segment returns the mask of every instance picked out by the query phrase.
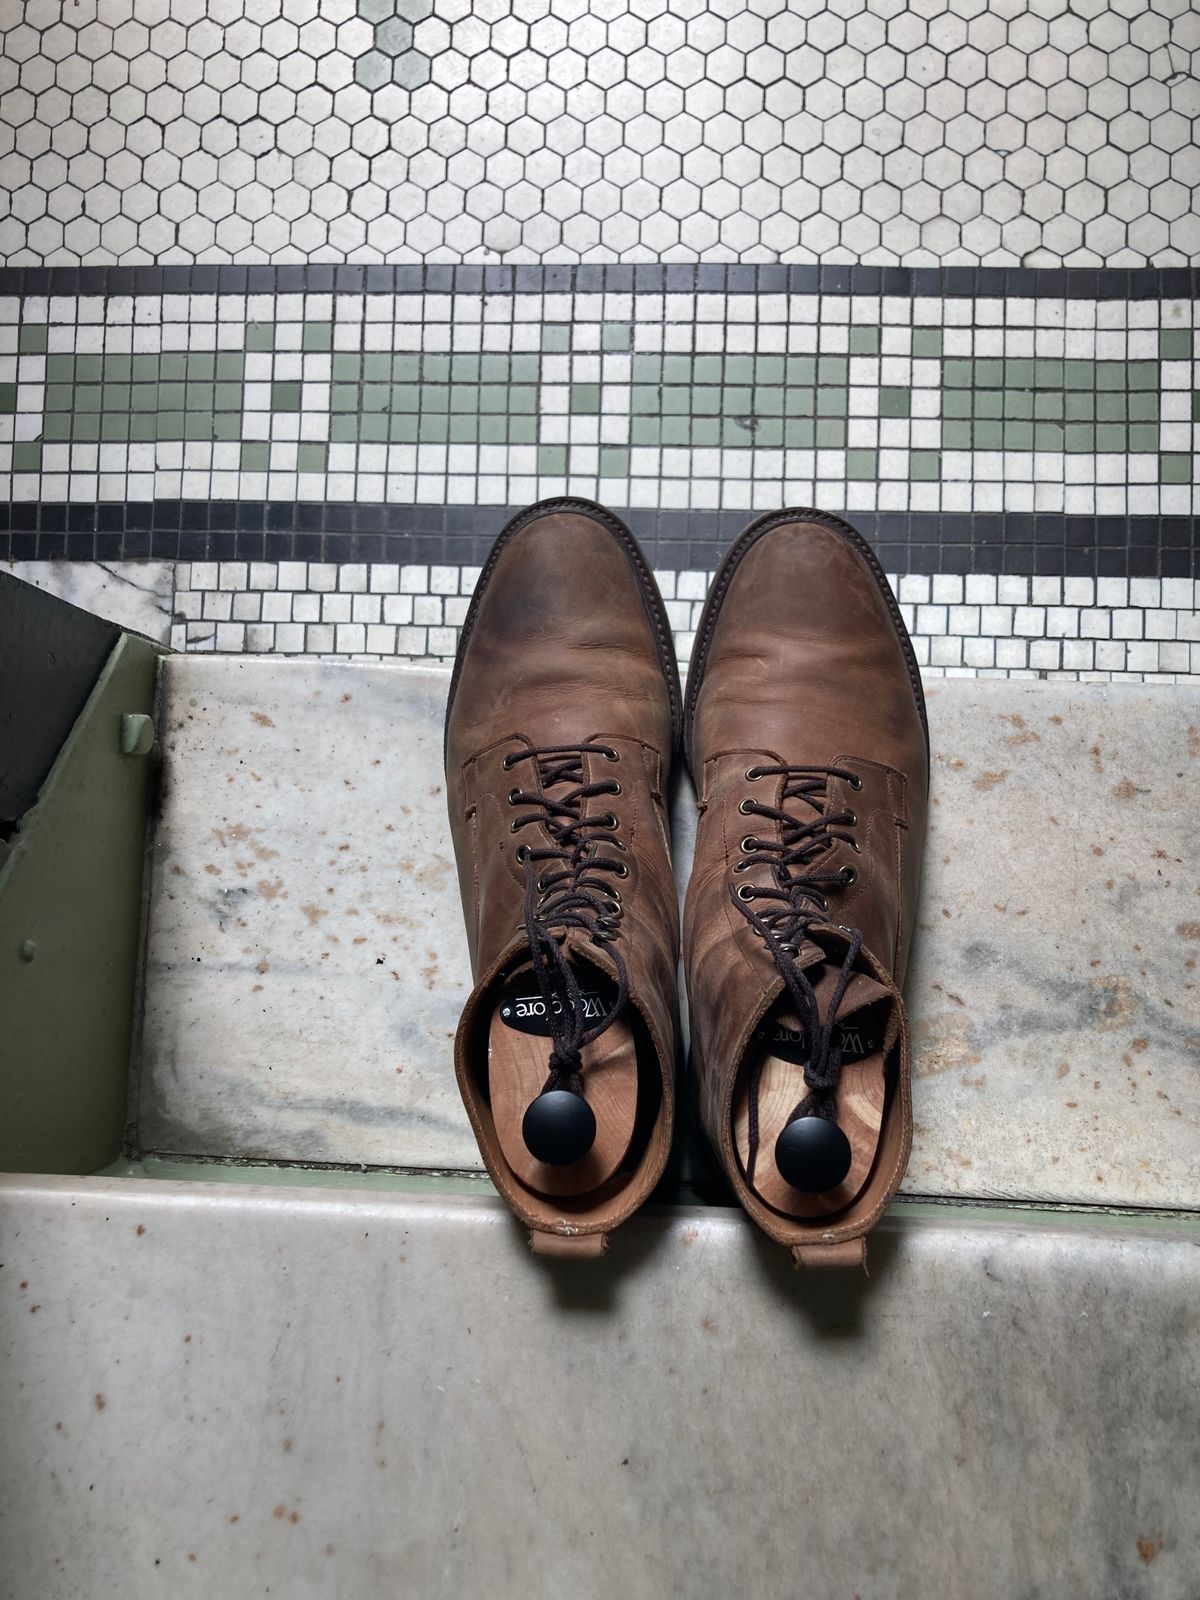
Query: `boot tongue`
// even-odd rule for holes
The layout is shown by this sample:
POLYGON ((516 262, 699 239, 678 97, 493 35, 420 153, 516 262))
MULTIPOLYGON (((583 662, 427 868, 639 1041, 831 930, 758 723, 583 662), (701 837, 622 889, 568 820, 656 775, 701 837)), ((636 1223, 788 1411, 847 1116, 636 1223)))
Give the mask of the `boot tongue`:
MULTIPOLYGON (((864 972, 854 972, 850 979, 838 1009, 834 1040, 840 1036, 843 1060, 854 1060, 890 1050, 900 1026, 893 991, 864 972), (865 1015, 882 1002, 888 1002, 885 1014, 865 1015)), ((784 1058, 807 1062, 809 1047, 802 1022, 795 1013, 786 990, 758 1027, 757 1038, 784 1058)), ((812 985, 822 1023, 828 1020, 829 1008, 841 973, 838 963, 811 941, 801 946, 796 962, 812 985)))

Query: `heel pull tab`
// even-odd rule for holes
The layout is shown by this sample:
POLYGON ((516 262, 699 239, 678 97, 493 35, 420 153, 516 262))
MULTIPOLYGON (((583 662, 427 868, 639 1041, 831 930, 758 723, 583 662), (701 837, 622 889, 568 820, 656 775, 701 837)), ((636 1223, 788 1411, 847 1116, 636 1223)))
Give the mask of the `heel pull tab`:
POLYGON ((530 1232, 530 1244, 533 1254, 546 1257, 577 1260, 598 1259, 607 1253, 609 1240, 608 1234, 603 1232, 569 1235, 550 1233, 535 1229, 530 1232))
POLYGON ((792 1254, 795 1267, 799 1269, 860 1268, 866 1273, 866 1240, 864 1236, 836 1243, 814 1243, 796 1244, 792 1246, 792 1254))

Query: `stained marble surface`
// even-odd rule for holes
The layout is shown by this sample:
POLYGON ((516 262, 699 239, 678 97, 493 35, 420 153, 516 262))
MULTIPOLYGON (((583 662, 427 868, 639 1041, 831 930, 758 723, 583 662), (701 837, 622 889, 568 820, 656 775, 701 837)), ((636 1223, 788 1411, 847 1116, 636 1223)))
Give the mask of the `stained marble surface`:
MULTIPOLYGON (((169 782, 154 861, 140 1137, 148 1150, 477 1169, 478 1157, 453 1086, 449 1043, 469 981, 441 798, 441 718, 448 675, 436 669, 177 657, 165 663, 169 782)), ((918 939, 908 988, 914 1027, 916 1132, 907 1193, 1165 1207, 1200 1207, 1200 819, 1200 692, 1185 687, 948 680, 928 686, 934 757, 934 800, 918 939)), ((678 877, 685 882, 693 831, 690 789, 676 795, 678 877)))
POLYGON ((20 579, 132 631, 141 633, 160 643, 168 642, 172 617, 174 589, 174 562, 145 560, 102 562, 5 560, 0 566, 20 579))
POLYGON ((9 1600, 277 1595, 363 1600, 394 1593, 437 1597, 520 1596, 525 1600, 796 1595, 808 1600, 1013 1600, 1013 1596, 1193 1600, 1200 1519, 1195 1483, 1200 1417, 1200 1344, 1192 1337, 1200 1280, 1194 1228, 1023 1216, 1021 1226, 950 1213, 887 1220, 874 1238, 872 1274, 802 1274, 729 1212, 646 1213, 619 1232, 603 1264, 536 1261, 498 1201, 130 1181, 1 1179, 0 1356, 6 1415, 0 1462, 0 1563, 9 1600))
POLYGON ((171 1152, 428 1167, 476 1167, 479 1159, 452 1076, 451 1043, 469 978, 440 770, 446 675, 438 669, 175 656, 164 661, 159 723, 165 756, 164 810, 153 848, 138 1137, 144 1148, 171 1152))

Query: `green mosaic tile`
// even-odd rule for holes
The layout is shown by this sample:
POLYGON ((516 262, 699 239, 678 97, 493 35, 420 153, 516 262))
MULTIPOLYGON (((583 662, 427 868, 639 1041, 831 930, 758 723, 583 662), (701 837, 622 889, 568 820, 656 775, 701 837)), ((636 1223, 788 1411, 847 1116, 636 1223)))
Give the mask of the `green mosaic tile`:
POLYGON ((1137 453, 1152 453, 1158 450, 1160 434, 1158 424, 1132 424, 1127 430, 1127 443, 1120 448, 1137 453))
POLYGON ((1165 453, 1160 456, 1160 482, 1164 484, 1187 484, 1192 482, 1194 469, 1192 455, 1179 453, 1165 453))
POLYGON ((512 415, 535 416, 538 410, 538 389, 531 385, 513 385, 508 392, 508 407, 512 415))
POLYGON ((1059 420, 1063 418, 1065 413, 1065 396, 1060 392, 1040 391, 1034 397, 1034 417, 1040 420, 1059 420))
POLYGON ((1028 451, 1034 448, 1034 426, 1032 421, 1008 420, 1003 423, 1003 447, 1008 450, 1018 451, 1028 451))
POLYGON ((975 396, 975 413, 978 418, 1001 418, 1005 413, 1005 398, 1008 391, 978 391, 975 396))
POLYGON ((1065 416, 1068 421, 1094 421, 1096 412, 1095 399, 1095 392, 1068 391, 1065 394, 1065 416))
POLYGON ((566 448, 561 445, 540 445, 537 454, 537 471, 540 476, 563 476, 566 472, 566 448))
POLYGON ((849 412, 849 391, 845 388, 818 388, 816 398, 817 416, 847 416, 849 412))
POLYGON ((458 444, 479 442, 480 420, 477 415, 457 414, 451 413, 448 420, 448 434, 449 442, 458 444))
POLYGON ((908 389, 894 386, 883 386, 879 392, 879 416, 890 418, 908 418, 911 412, 911 394, 908 389))
POLYGON ((508 437, 509 443, 518 445, 533 444, 537 443, 537 418, 533 416, 513 416, 508 419, 508 437))
POLYGON ((634 385, 657 384, 662 380, 663 368, 663 357, 658 353, 651 354, 635 354, 631 364, 631 379, 634 385))
POLYGON ((571 347, 571 329, 569 325, 553 324, 544 324, 541 331, 541 348, 543 352, 558 353, 570 352, 571 347))
POLYGON ((129 414, 102 413, 100 419, 100 437, 103 442, 123 442, 129 439, 131 418, 129 414))
POLYGON ((749 416, 742 417, 726 417, 723 422, 722 433, 722 445, 731 448, 745 448, 761 441, 757 438, 758 420, 749 416))
POLYGON ((0 413, 7 414, 15 414, 17 406, 17 385, 13 383, 0 383, 0 413))
POLYGON ((422 381, 431 384, 445 384, 450 380, 451 368, 450 356, 443 354, 424 354, 422 358, 422 381))
POLYGON ((789 403, 789 394, 785 388, 757 387, 754 392, 753 408, 756 414, 764 416, 783 416, 793 408, 789 403))
POLYGON ((674 354, 665 357, 662 363, 662 382, 669 384, 689 384, 693 381, 692 360, 690 356, 674 354))
POLYGON ((724 372, 724 382, 731 385, 753 385, 755 378, 755 357, 748 355, 727 355, 725 359, 724 372))
POLYGON ((158 377, 165 381, 182 380, 187 374, 187 364, 185 355, 181 352, 163 352, 158 359, 158 377))
POLYGON ((1060 422, 1048 421, 1037 421, 1034 426, 1035 449, 1041 451, 1062 451, 1066 445, 1063 426, 1060 422))
POLYGON ((1001 414, 1008 419, 1021 420, 1033 419, 1035 396, 1030 390, 1005 390, 1002 396, 1002 405, 1001 414))
POLYGON ((697 384, 720 384, 723 376, 723 357, 715 354, 703 354, 692 357, 692 380, 697 384))
POLYGON ((1003 424, 999 421, 985 420, 977 420, 974 426, 973 435, 973 447, 982 450, 998 450, 1003 448, 1004 438, 1003 424))
POLYGON ((939 479, 941 474, 940 453, 933 451, 909 451, 909 478, 913 481, 931 481, 939 479))
POLYGON ((12 471, 17 472, 40 472, 42 463, 42 441, 16 441, 12 447, 12 471))
POLYGON ((917 327, 912 330, 912 355, 917 358, 928 359, 941 357, 943 352, 943 330, 925 327, 917 327))
POLYGON ((658 404, 656 408, 664 415, 686 415, 692 412, 692 393, 690 389, 665 387, 658 392, 658 404))
POLYGON ((81 442, 98 442, 100 437, 100 418, 98 413, 81 414, 77 412, 72 420, 72 439, 81 442))
POLYGON ((216 362, 215 352, 191 352, 186 355, 186 375, 188 379, 195 381, 211 381, 215 378, 216 362))
POLYGON ((75 413, 97 413, 101 410, 102 390, 99 385, 81 385, 75 389, 75 413))
POLYGON ((1124 453, 1129 447, 1129 431, 1125 424, 1107 423, 1097 423, 1095 430, 1095 448, 1101 452, 1115 452, 1124 453))
POLYGON ((631 324, 611 322, 602 324, 601 333, 601 349, 605 352, 621 352, 633 350, 633 328, 631 324))
MULTIPOLYGON (((1158 422, 1160 418, 1160 393, 1138 392, 1124 397, 1127 418, 1132 422, 1158 422)), ((1098 404, 1102 403, 1108 396, 1099 396, 1098 404)))
POLYGON ((338 443, 357 442, 359 435, 357 415, 344 412, 332 415, 330 421, 330 440, 338 443))
POLYGON ((1128 375, 1128 389, 1133 390, 1148 390, 1161 391, 1161 375, 1159 363, 1155 361, 1130 362, 1127 367, 1128 375))
POLYGON ((1193 391, 1192 396, 1192 405, 1191 412, 1193 422, 1200 422, 1200 391, 1193 391))
POLYGON ((784 422, 784 443, 788 448, 809 449, 814 447, 816 440, 816 425, 811 417, 789 417, 784 422))
POLYGON ((721 415, 724 392, 723 387, 715 384, 699 384, 691 392, 691 411, 694 416, 707 418, 721 415))
POLYGON ((845 386, 848 382, 848 358, 841 356, 819 356, 817 364, 817 380, 819 384, 845 386))
POLYGON ((690 442, 694 448, 707 449, 719 447, 721 440, 721 420, 716 417, 696 417, 692 422, 690 442))
POLYGON ((815 444, 817 448, 844 448, 846 441, 847 428, 844 421, 823 419, 816 422, 816 431, 815 444))
POLYGON ((601 405, 601 393, 599 383, 571 383, 570 388, 570 397, 569 402, 570 412, 575 415, 599 415, 601 405))
POLYGON ((856 481, 871 481, 877 478, 877 451, 862 449, 852 449, 847 451, 846 461, 847 465, 847 478, 856 481))
POLYGON ((611 446, 601 446, 599 473, 601 478, 628 478, 630 470, 630 451, 627 447, 611 446))
POLYGON ((274 323, 256 323, 252 322, 246 325, 244 346, 246 351, 259 352, 274 351, 274 323))
POLYGON ((266 472, 269 467, 269 443, 260 441, 244 441, 241 448, 241 469, 245 471, 266 472))
POLYGON ((646 446, 656 446, 662 442, 662 428, 658 417, 633 416, 630 423, 630 438, 633 445, 646 446))
POLYGON ((762 417, 756 420, 753 438, 753 443, 760 448, 769 449, 781 448, 784 443, 784 422, 782 417, 762 417))
POLYGON ((301 383, 297 380, 276 380, 271 383, 271 410, 275 412, 298 412, 301 407, 301 383))
POLYGON ((663 446, 685 446, 691 443, 691 433, 689 420, 682 417, 663 417, 661 424, 661 442, 663 446))
POLYGON ((322 472, 326 471, 328 450, 326 444, 315 442, 303 442, 298 445, 297 460, 298 470, 308 472, 322 472))
MULTIPOLYGON (((157 413, 135 414, 129 418, 129 434, 131 441, 140 442, 150 442, 157 439, 157 413)), ((240 431, 240 427, 232 436, 236 438, 240 431)))
POLYGON ((304 352, 326 352, 332 350, 332 323, 311 322, 304 325, 301 337, 301 347, 304 352))
POLYGON ((20 353, 46 353, 48 342, 48 326, 44 324, 27 323, 20 327, 18 338, 18 349, 20 353))
POLYGON ((1194 340, 1192 331, 1187 329, 1173 329, 1171 330, 1161 330, 1159 338, 1159 355, 1161 360, 1192 360, 1194 340))
POLYGON ((1094 426, 1085 424, 1068 422, 1064 430, 1064 446, 1067 451, 1090 453, 1096 449, 1096 431, 1094 426))
POLYGON ((970 450, 973 445, 973 432, 971 423, 965 420, 949 419, 942 422, 942 448, 957 450, 970 450))
POLYGON ((46 442, 64 442, 70 440, 72 419, 69 413, 53 413, 47 412, 43 418, 43 437, 46 442))
POLYGON ((419 424, 418 417, 414 414, 395 414, 388 420, 387 433, 389 441, 395 443, 414 443, 418 442, 419 424))
MULTIPOLYGON (((777 387, 789 381, 788 363, 783 356, 769 355, 759 355, 755 360, 754 376, 756 384, 762 387, 777 387)), ((806 383, 813 380, 805 379, 806 383)))
POLYGON ((852 326, 850 330, 849 343, 850 355, 878 355, 880 349, 880 331, 879 327, 863 326, 852 326))

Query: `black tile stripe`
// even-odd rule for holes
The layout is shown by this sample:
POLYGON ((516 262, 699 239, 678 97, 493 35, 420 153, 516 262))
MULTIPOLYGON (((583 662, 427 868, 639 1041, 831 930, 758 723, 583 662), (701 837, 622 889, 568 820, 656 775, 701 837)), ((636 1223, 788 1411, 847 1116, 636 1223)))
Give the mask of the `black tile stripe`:
POLYGON ((651 292, 850 294, 856 295, 1110 299, 1185 299, 1200 296, 1200 267, 1108 268, 919 267, 817 264, 698 263, 489 265, 485 264, 345 264, 241 265, 0 267, 0 296, 101 296, 233 293, 550 293, 651 292))
MULTIPOLYGON (((381 561, 459 565, 480 565, 502 527, 521 507, 257 501, 162 500, 150 503, 19 503, 0 507, 0 557, 19 559, 116 560, 120 559, 381 561)), ((844 515, 873 545, 885 570, 894 573, 974 573, 1057 576, 1192 577, 1199 575, 1200 517, 1120 517, 1006 513, 849 512, 844 515)), ((620 509, 654 565, 665 570, 710 570, 755 512, 695 511, 620 509)))

